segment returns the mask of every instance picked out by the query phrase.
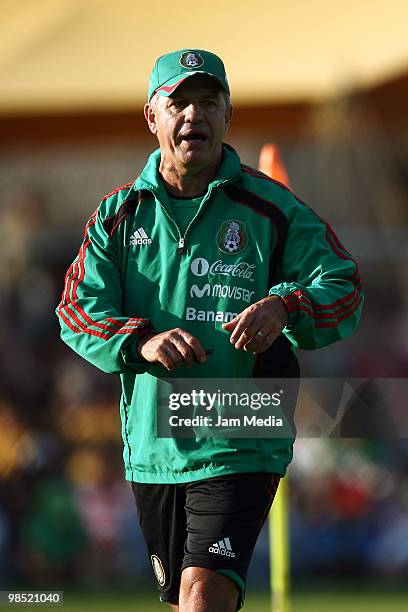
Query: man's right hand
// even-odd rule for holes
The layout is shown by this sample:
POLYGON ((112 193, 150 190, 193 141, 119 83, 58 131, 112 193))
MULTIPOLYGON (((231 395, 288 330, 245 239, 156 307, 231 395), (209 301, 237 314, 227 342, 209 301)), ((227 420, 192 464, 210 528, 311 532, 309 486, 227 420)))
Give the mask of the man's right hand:
POLYGON ((206 353, 197 338, 181 328, 175 328, 165 332, 154 334, 147 334, 140 339, 137 346, 138 353, 147 361, 153 363, 159 363, 165 367, 168 371, 173 371, 181 367, 191 367, 196 363, 205 363, 207 359, 206 353))

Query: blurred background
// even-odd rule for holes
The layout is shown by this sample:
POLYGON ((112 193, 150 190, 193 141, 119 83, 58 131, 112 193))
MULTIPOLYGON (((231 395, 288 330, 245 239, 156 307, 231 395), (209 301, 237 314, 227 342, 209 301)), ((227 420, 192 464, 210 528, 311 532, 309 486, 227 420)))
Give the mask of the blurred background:
MULTIPOLYGON (((62 345, 54 309, 60 298, 65 273, 80 246, 84 224, 105 194, 136 177, 156 144, 142 117, 149 74, 156 58, 167 51, 189 46, 207 48, 223 57, 231 86, 234 117, 227 141, 238 150, 244 163, 256 166, 264 142, 278 144, 295 193, 328 220, 359 263, 367 298, 361 326, 352 338, 325 349, 299 355, 305 377, 402 378, 408 373, 408 69, 407 2, 394 0, 247 2, 240 0, 168 3, 160 0, 148 7, 132 0, 0 0, 0 343, 0 588, 22 587, 114 590, 150 588, 150 600, 155 600, 153 580, 128 483, 124 482, 118 405, 119 381, 97 371, 62 345)), ((396 436, 392 439, 298 439, 290 472, 292 569, 294 588, 316 583, 316 590, 344 579, 352 592, 360 591, 362 583, 396 587, 408 578, 408 441, 396 436)), ((251 567, 249 583, 254 592, 268 589, 268 536, 263 530, 251 567)), ((334 610, 338 593, 327 604, 315 604, 311 610, 334 610)), ((134 595, 131 609, 147 610, 134 595)), ((387 610, 407 609, 408 597, 403 608, 388 602, 387 610)))

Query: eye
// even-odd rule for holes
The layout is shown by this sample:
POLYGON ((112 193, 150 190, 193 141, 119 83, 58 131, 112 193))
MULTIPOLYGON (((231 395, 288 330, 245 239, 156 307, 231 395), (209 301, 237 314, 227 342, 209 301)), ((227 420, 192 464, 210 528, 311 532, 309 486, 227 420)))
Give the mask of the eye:
POLYGON ((184 108, 185 104, 185 100, 181 99, 174 99, 171 105, 174 108, 178 110, 184 108))
POLYGON ((203 106, 208 110, 214 110, 217 106, 217 100, 213 98, 206 98, 203 102, 203 106))

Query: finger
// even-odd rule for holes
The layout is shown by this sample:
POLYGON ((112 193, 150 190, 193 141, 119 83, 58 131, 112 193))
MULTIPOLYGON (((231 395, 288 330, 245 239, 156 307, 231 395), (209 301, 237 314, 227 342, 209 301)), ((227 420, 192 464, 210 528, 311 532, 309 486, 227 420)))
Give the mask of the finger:
POLYGON ((189 366, 190 367, 194 364, 195 360, 195 354, 193 349, 185 340, 181 335, 180 337, 174 340, 175 346, 182 356, 183 361, 183 365, 189 366))
POLYGON ((171 358, 164 349, 160 349, 157 353, 155 361, 164 367, 166 370, 171 371, 175 369, 175 366, 171 358))
POLYGON ((234 330, 237 325, 241 317, 241 315, 239 315, 230 321, 222 324, 222 328, 228 330, 234 330))
POLYGON ((230 340, 231 344, 236 344, 236 343, 240 337, 250 325, 251 325, 255 318, 254 314, 250 312, 247 312, 241 316, 237 325, 231 335, 230 340))
POLYGON ((205 363, 207 360, 207 356, 204 349, 198 339, 185 330, 180 330, 180 337, 183 341, 182 345, 184 353, 188 362, 190 366, 197 362, 201 363, 205 363))
POLYGON ((172 343, 168 343, 160 349, 158 355, 158 360, 166 367, 169 371, 173 371, 181 366, 183 362, 183 356, 172 343))
POLYGON ((249 351, 253 352, 258 351, 260 347, 264 345, 268 333, 264 332, 261 332, 263 331, 259 329, 258 330, 247 342, 244 347, 243 347, 245 351, 249 351))
POLYGON ((257 347, 253 350, 254 354, 260 354, 264 352, 272 345, 279 335, 279 332, 278 332, 274 330, 267 334, 262 343, 257 347))
MULTIPOLYGON (((235 342, 235 346, 238 350, 242 348, 252 340, 255 338, 256 334, 260 327, 259 323, 255 318, 250 324, 246 326, 241 335, 235 342)), ((257 342, 256 338, 253 342, 257 342)))

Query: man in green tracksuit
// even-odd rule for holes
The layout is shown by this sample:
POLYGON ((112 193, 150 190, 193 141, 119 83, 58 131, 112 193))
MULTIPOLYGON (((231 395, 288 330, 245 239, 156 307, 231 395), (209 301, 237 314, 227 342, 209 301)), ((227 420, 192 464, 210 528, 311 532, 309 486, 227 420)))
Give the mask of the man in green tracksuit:
POLYGON ((120 187, 105 197, 86 225, 83 244, 68 272, 58 313, 64 341, 83 357, 106 372, 120 374, 122 385, 121 413, 126 477, 132 484, 141 525, 148 547, 162 600, 182 611, 234 611, 243 604, 246 573, 255 542, 272 502, 279 481, 291 459, 293 438, 158 438, 156 431, 158 381, 161 377, 206 378, 294 377, 299 373, 294 348, 315 349, 344 338, 354 330, 361 315, 363 296, 356 264, 329 226, 282 184, 241 163, 236 151, 222 142, 231 117, 229 89, 222 60, 206 50, 186 49, 160 56, 152 70, 145 116, 150 130, 158 138, 159 149, 152 154, 137 181, 120 187))

